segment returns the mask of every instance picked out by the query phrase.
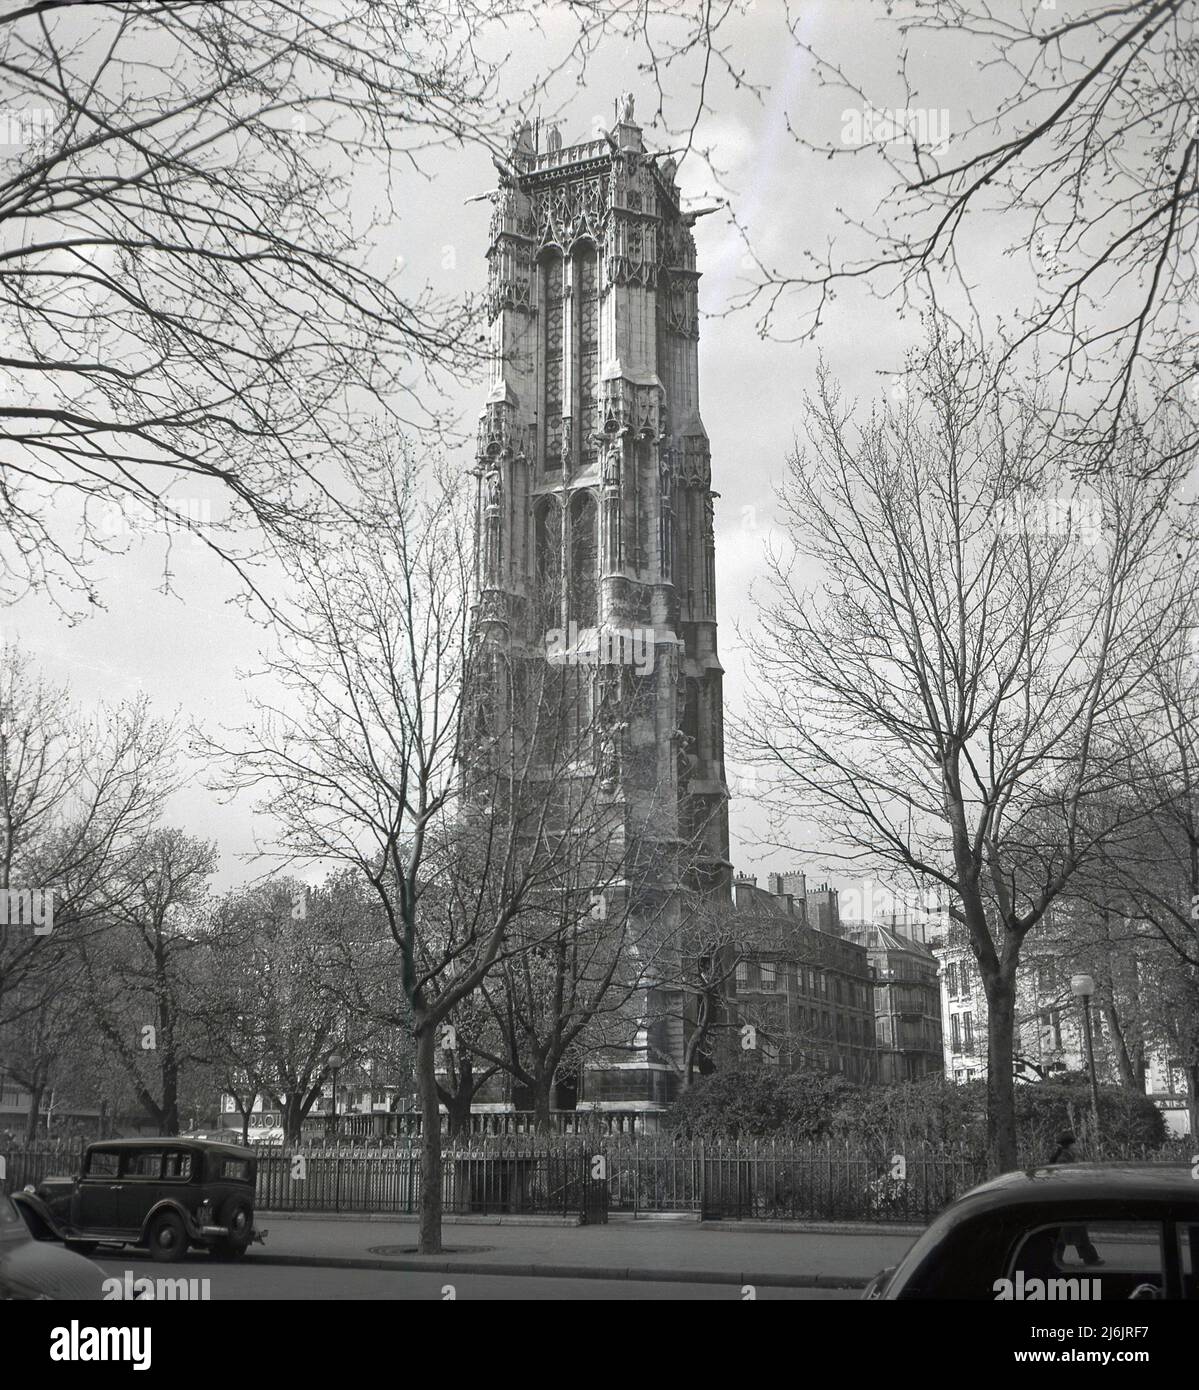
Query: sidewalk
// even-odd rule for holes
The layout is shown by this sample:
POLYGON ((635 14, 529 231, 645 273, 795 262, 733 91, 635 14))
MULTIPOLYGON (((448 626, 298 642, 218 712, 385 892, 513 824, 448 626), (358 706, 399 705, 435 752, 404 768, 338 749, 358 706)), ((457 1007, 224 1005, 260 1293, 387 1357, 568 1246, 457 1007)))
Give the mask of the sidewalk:
POLYGON ((919 1228, 863 1228, 781 1229, 738 1223, 711 1224, 679 1219, 612 1220, 609 1225, 584 1227, 573 1224, 502 1224, 484 1219, 445 1221, 441 1256, 416 1255, 417 1222, 390 1218, 313 1217, 259 1212, 255 1222, 269 1233, 264 1246, 254 1246, 248 1260, 265 1263, 448 1273, 742 1284, 769 1286, 861 1288, 882 1267, 896 1263, 910 1246, 919 1228))

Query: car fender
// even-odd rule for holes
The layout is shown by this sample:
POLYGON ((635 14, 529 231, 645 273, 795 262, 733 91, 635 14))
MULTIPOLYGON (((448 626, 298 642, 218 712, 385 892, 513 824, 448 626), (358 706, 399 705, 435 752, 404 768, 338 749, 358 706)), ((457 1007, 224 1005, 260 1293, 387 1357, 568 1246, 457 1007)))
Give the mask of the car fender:
POLYGON ((69 1236, 69 1231, 59 1222, 43 1200, 33 1190, 22 1190, 11 1194, 12 1200, 19 1210, 33 1238, 37 1240, 66 1240, 69 1236))
POLYGON ((194 1241, 202 1238, 201 1228, 192 1213, 176 1200, 171 1198, 163 1198, 150 1209, 142 1225, 139 1243, 144 1244, 148 1238, 150 1228, 157 1217, 165 1211, 169 1211, 179 1216, 183 1223, 189 1237, 194 1241))

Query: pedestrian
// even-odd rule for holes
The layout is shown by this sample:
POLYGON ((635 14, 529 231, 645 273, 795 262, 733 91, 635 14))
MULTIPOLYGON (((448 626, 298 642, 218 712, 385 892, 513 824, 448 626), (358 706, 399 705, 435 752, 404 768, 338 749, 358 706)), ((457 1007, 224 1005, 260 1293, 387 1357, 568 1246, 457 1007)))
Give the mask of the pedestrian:
MULTIPOLYGON (((1059 1265, 1063 1264, 1066 1247, 1071 1246, 1075 1248, 1082 1263, 1087 1266, 1099 1266, 1105 1263, 1091 1241, 1085 1226, 1061 1226, 1058 1234, 1055 1247, 1055 1260, 1059 1265)), ((1068 1130, 1057 1137, 1055 1149, 1048 1161, 1049 1165, 1078 1162, 1074 1149, 1077 1137, 1068 1130)))

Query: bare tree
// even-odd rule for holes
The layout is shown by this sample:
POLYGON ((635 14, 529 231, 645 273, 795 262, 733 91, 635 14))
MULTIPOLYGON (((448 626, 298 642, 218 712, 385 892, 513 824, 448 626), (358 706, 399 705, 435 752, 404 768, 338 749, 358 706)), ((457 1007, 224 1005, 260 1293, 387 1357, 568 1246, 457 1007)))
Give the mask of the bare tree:
POLYGON ((257 724, 236 739, 209 742, 229 760, 228 786, 264 790, 263 806, 280 826, 279 853, 291 858, 351 867, 373 891, 395 950, 406 1006, 393 1021, 409 1020, 415 1037, 423 1122, 420 1219, 422 1251, 441 1248, 441 1145, 437 1061, 439 1031, 506 953, 528 949, 528 941, 508 942, 509 929, 532 899, 563 878, 564 847, 580 808, 536 780, 532 750, 492 737, 480 761, 477 723, 465 741, 463 691, 471 688, 470 602, 472 555, 465 494, 432 478, 423 483, 413 467, 383 462, 363 505, 367 515, 357 546, 296 558, 301 618, 267 666, 287 699, 259 699, 257 724))
MULTIPOLYGON (((1111 464, 1122 429, 1137 418, 1137 386, 1142 385, 1140 408, 1174 410, 1199 384, 1195 243, 1199 205, 1199 54, 1194 0, 1143 0, 1079 7, 996 5, 987 0, 902 0, 873 19, 894 29, 898 75, 864 84, 850 72, 853 64, 814 50, 802 37, 803 11, 788 6, 796 48, 810 58, 821 88, 845 101, 841 143, 816 144, 798 119, 788 125, 799 146, 830 159, 876 159, 885 191, 860 213, 847 203, 844 234, 824 252, 810 251, 807 266, 758 264, 754 284, 741 301, 759 311, 762 329, 793 340, 817 333, 838 295, 856 283, 902 305, 929 294, 946 305, 958 294, 972 302, 981 284, 994 285, 999 267, 981 268, 969 232, 982 216, 1002 217, 1002 255, 1031 262, 1032 284, 1008 305, 1010 326, 999 369, 1025 344, 1036 344, 1047 367, 1058 372, 1054 426, 1070 429, 1082 446, 1074 461, 1079 468, 1111 464), (963 87, 962 73, 972 73, 978 91, 963 87)), ((1175 449, 1194 445, 1194 428, 1187 428, 1175 449)))
POLYGON ((82 1001, 75 979, 59 977, 57 990, 40 998, 36 1006, 26 1010, 14 1010, 16 1017, 0 1030, 0 1070, 29 1093, 29 1110, 24 1141, 32 1143, 38 1132, 43 1104, 49 1097, 74 1092, 77 1098, 83 1099, 77 1076, 85 1051, 96 1043, 88 1029, 79 1025, 82 1001))
MULTIPOLYGON (((777 809, 786 815, 815 817, 829 835, 834 858, 862 861, 942 887, 969 936, 988 1004, 988 1145, 995 1168, 1011 1168, 1016 1158, 1012 1076, 1017 970, 1025 940, 1085 863, 1137 813, 1112 803, 1111 789, 1121 773, 1121 709, 1136 705, 1181 618, 1194 546, 1180 543, 1169 518, 1184 465, 1129 470, 1122 455, 1089 496, 1061 492, 1060 458, 1035 403, 994 394, 993 365, 942 325, 910 369, 906 401, 876 408, 857 426, 826 375, 808 414, 811 449, 792 458, 782 499, 791 551, 774 557, 754 649, 757 692, 740 734, 756 756, 779 772, 777 809)), ((1121 445, 1144 461, 1171 454, 1173 442, 1137 432, 1121 445)))
POLYGON ((105 906, 106 929, 81 942, 87 1001, 95 1023, 148 1117, 166 1134, 179 1133, 182 1085, 189 1066, 208 1060, 193 1014, 198 991, 197 963, 203 948, 204 901, 217 858, 215 847, 173 828, 155 831, 121 869, 110 888, 105 906))
POLYGON ((347 1068, 369 1054, 372 1028, 347 1010, 347 980, 357 968, 358 945, 363 940, 361 895, 351 883, 334 879, 314 888, 290 877, 276 877, 224 897, 213 917, 209 940, 214 959, 224 964, 211 978, 200 1008, 229 1095, 234 1098, 246 1135, 255 1100, 261 1096, 279 1107, 286 1142, 299 1143, 305 1121, 329 1082, 334 1056, 347 1068))
POLYGON ((84 717, 72 708, 65 691, 48 686, 19 648, 6 645, 0 653, 0 886, 8 906, 25 895, 34 895, 49 915, 39 929, 10 910, 0 931, 0 1025, 39 1005, 68 978, 79 939, 99 928, 120 874, 152 828, 174 783, 173 732, 168 723, 152 719, 145 699, 84 717))

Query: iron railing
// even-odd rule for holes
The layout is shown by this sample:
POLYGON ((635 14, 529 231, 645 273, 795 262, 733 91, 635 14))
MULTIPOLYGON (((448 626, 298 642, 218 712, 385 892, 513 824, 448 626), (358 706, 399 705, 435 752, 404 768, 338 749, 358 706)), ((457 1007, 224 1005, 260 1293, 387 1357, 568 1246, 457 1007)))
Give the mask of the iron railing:
MULTIPOLYGON (((844 1220, 923 1223, 987 1176, 985 1156, 968 1148, 945 1145, 863 1146, 842 1142, 806 1144, 762 1139, 726 1143, 598 1133, 560 1136, 488 1135, 446 1145, 442 1159, 442 1201, 446 1214, 561 1216, 603 1222, 609 1214, 689 1214, 704 1219, 844 1220)), ((419 1144, 409 1137, 352 1145, 340 1140, 321 1140, 289 1148, 257 1147, 257 1209, 284 1212, 336 1212, 407 1216, 418 1213, 421 1185, 419 1144)), ((13 1147, 4 1153, 4 1191, 15 1190, 54 1174, 79 1173, 84 1141, 13 1147)), ((1121 1153, 1125 1161, 1190 1161, 1192 1141, 1183 1140, 1155 1150, 1121 1153)))

